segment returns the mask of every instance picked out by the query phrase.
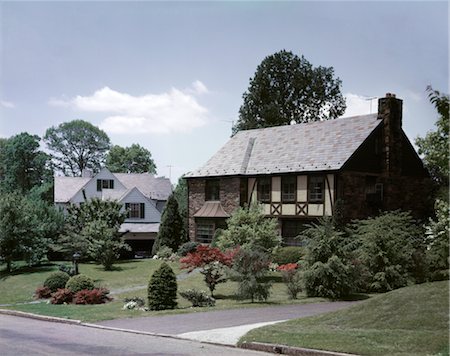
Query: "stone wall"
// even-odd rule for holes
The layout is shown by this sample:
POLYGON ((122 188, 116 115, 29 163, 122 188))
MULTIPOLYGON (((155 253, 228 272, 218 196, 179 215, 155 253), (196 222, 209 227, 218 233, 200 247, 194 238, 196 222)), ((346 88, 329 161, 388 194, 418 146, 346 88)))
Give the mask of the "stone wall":
MULTIPOLYGON (((188 179, 188 190, 189 194, 188 203, 188 210, 189 214, 188 225, 189 236, 190 240, 195 240, 195 218, 193 217, 196 212, 201 209, 205 202, 205 179, 202 178, 188 179)), ((239 207, 240 197, 240 179, 235 177, 230 178, 220 178, 220 201, 225 212, 231 215, 233 211, 239 207)))

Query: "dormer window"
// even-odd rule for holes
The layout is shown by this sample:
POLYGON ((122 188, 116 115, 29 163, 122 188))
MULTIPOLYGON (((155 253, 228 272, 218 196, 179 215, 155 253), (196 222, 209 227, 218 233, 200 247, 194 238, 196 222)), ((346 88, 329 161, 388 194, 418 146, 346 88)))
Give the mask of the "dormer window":
POLYGON ((219 180, 217 179, 212 179, 210 180, 206 180, 205 185, 205 201, 219 201, 220 199, 220 187, 219 180))
POLYGON ((97 179, 97 191, 102 191, 102 189, 114 189, 114 180, 104 179, 97 179))

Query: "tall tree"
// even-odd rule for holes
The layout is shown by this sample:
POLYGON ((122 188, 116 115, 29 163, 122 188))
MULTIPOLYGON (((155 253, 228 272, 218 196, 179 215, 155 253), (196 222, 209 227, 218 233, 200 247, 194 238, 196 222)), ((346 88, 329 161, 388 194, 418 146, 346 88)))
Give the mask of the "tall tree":
POLYGON ((239 119, 233 129, 234 133, 241 130, 287 125, 293 122, 297 123, 315 121, 336 118, 344 113, 346 107, 344 98, 341 93, 341 80, 334 77, 334 69, 330 67, 315 67, 302 56, 298 56, 289 51, 282 50, 265 58, 257 68, 254 77, 250 79, 249 89, 243 94, 244 101, 239 111, 239 119))
POLYGON ((449 95, 443 94, 429 86, 428 85, 427 90, 430 101, 436 107, 439 117, 436 123, 436 131, 429 131, 424 138, 418 137, 416 139, 416 143, 419 149, 419 154, 423 155, 423 160, 433 179, 440 187, 444 188, 445 193, 441 196, 448 200, 449 170, 449 95))
POLYGON ((79 176, 84 169, 92 169, 97 172, 105 160, 105 156, 110 147, 110 140, 106 133, 97 127, 88 122, 81 120, 75 120, 63 123, 56 127, 52 127, 47 130, 44 136, 44 140, 51 151, 53 151, 53 156, 56 166, 66 175, 79 176))
POLYGON ((50 156, 39 150, 40 137, 36 135, 31 135, 25 132, 1 141, 0 146, 1 150, 0 157, 0 188, 2 192, 8 192, 17 191, 23 194, 28 192, 34 187, 39 186, 43 183, 52 181, 53 172, 51 168, 51 163, 50 156))
POLYGON ((185 240, 188 240, 187 236, 188 230, 188 193, 187 182, 183 175, 182 177, 180 177, 176 186, 173 192, 178 204, 178 210, 181 217, 183 221, 183 235, 185 240))
POLYGON ((152 252, 155 253, 159 250, 160 247, 165 246, 169 247, 174 251, 176 251, 180 245, 186 242, 185 236, 183 234, 183 222, 178 209, 178 204, 174 194, 170 195, 166 204, 161 218, 161 222, 159 231, 152 252))
POLYGON ((156 174, 156 166, 152 158, 151 152, 138 144, 133 144, 129 147, 122 147, 115 144, 108 153, 106 159, 106 165, 109 170, 116 173, 144 173, 146 172, 156 174))

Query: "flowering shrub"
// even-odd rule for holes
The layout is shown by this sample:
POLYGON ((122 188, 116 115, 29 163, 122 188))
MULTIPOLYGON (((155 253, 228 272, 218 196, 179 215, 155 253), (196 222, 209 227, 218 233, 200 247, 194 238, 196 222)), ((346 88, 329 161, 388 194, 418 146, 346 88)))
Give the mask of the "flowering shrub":
POLYGON ((188 253, 185 257, 181 258, 182 268, 192 270, 196 268, 200 268, 200 273, 204 274, 204 280, 210 291, 212 296, 217 284, 227 281, 224 277, 225 273, 225 267, 230 267, 232 264, 234 255, 236 254, 239 248, 233 250, 229 250, 224 253, 217 248, 212 247, 205 245, 199 245, 194 252, 188 253))
POLYGON ((110 297, 108 297, 109 292, 110 291, 104 288, 94 288, 96 289, 89 290, 85 289, 85 290, 78 291, 75 295, 75 304, 102 304, 110 300, 110 297))
POLYGON ((180 292, 180 295, 184 298, 191 302, 193 307, 211 307, 215 306, 215 299, 211 297, 204 291, 200 291, 193 289, 188 289, 188 290, 180 292))
POLYGON ((41 286, 37 288, 35 292, 35 298, 38 299, 50 298, 52 293, 49 287, 41 286))
POLYGON ((72 302, 73 298, 73 294, 71 290, 65 288, 61 288, 52 294, 52 296, 51 301, 50 299, 51 304, 67 304, 72 302))
POLYGON ((302 291, 301 276, 298 270, 298 263, 287 263, 289 264, 280 265, 277 269, 282 275, 283 281, 286 285, 287 289, 287 293, 290 299, 297 299, 297 294, 302 291))
POLYGON ((145 306, 145 302, 142 298, 138 297, 134 297, 130 298, 125 298, 124 301, 125 305, 121 308, 124 310, 136 310, 134 309, 143 310, 147 310, 143 307, 145 306))

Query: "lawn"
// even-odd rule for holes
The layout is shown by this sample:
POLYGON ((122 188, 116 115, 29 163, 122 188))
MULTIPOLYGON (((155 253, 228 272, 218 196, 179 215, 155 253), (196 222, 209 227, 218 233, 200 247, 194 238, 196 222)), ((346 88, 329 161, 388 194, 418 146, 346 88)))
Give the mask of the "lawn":
MULTIPOLYGON (((251 303, 247 300, 239 301, 234 298, 236 283, 231 281, 218 285, 215 293, 217 305, 213 308, 191 308, 190 303, 179 296, 178 301, 178 309, 158 312, 147 312, 132 310, 122 310, 123 298, 137 296, 146 300, 147 296, 146 288, 150 276, 161 264, 159 260, 145 259, 141 260, 122 261, 116 264, 113 271, 104 271, 100 265, 81 263, 79 267, 80 273, 87 275, 94 279, 97 285, 110 289, 114 298, 112 302, 100 305, 55 305, 43 303, 35 304, 19 304, 33 301, 33 294, 36 288, 41 285, 48 275, 58 269, 56 263, 32 268, 22 268, 11 274, 4 272, 0 275, 0 304, 15 304, 11 306, 4 306, 0 308, 12 309, 41 314, 92 322, 100 320, 166 314, 235 308, 254 307, 300 303, 308 303, 326 301, 322 298, 307 298, 303 295, 299 295, 299 299, 294 301, 287 298, 284 285, 278 273, 273 273, 270 277, 273 283, 272 294, 267 302, 251 303), (124 291, 132 288, 132 291, 124 291)), ((192 273, 178 280, 178 291, 194 288, 208 291, 200 273, 192 273)), ((177 275, 186 274, 186 270, 180 270, 178 262, 171 262, 170 265, 177 275)))
POLYGON ((348 309, 325 314, 318 316, 294 320, 253 330, 243 337, 240 342, 247 341, 253 341, 351 353, 366 355, 448 355, 449 331, 448 327, 449 281, 443 281, 411 286, 376 296, 348 309))

